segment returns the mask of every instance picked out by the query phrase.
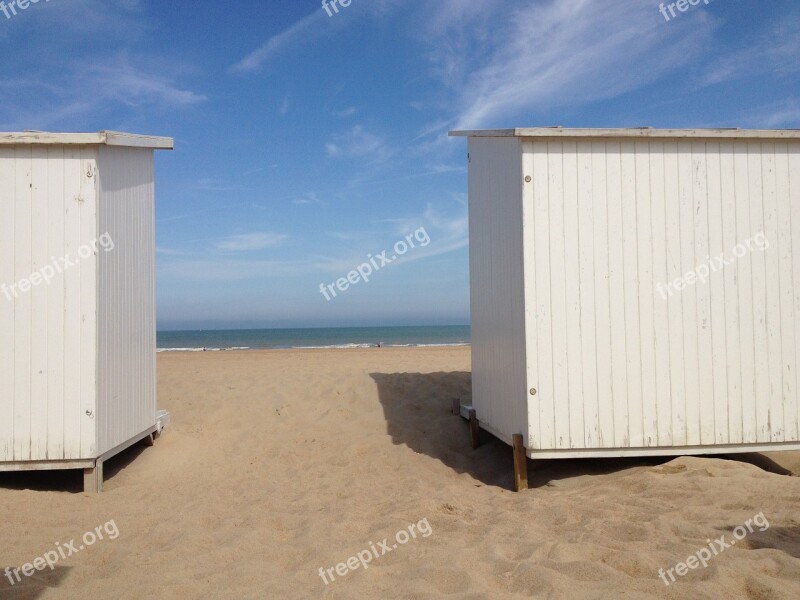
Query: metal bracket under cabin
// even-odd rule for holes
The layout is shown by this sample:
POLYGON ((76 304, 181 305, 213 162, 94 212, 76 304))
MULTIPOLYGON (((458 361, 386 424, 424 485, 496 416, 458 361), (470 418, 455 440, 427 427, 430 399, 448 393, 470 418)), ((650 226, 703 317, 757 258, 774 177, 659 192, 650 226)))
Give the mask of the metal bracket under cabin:
POLYGON ((93 494, 102 493, 104 482, 103 466, 106 461, 139 442, 143 442, 146 446, 151 447, 155 444, 155 440, 161 436, 163 430, 169 423, 171 419, 170 413, 165 410, 157 411, 156 424, 149 428, 147 430, 105 453, 101 456, 91 461, 91 465, 84 468, 84 493, 89 494, 93 494))
MULTIPOLYGON (((515 488, 517 492, 528 489, 527 468, 527 454, 523 442, 523 436, 515 433, 512 437, 512 444, 514 463, 514 472, 515 488)), ((480 423, 475 409, 470 405, 462 404, 459 398, 452 398, 452 414, 457 415, 470 422, 470 429, 471 445, 473 449, 477 449, 480 445, 480 423)))

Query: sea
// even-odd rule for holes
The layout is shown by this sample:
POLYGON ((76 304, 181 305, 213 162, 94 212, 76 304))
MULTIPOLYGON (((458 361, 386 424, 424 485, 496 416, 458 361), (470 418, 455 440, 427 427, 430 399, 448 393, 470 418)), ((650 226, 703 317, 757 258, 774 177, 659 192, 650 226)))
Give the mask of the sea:
POLYGON ((158 331, 157 336, 158 352, 193 351, 214 351, 276 349, 336 349, 382 347, 412 347, 465 346, 470 344, 470 326, 425 326, 280 329, 207 330, 189 331, 158 331))

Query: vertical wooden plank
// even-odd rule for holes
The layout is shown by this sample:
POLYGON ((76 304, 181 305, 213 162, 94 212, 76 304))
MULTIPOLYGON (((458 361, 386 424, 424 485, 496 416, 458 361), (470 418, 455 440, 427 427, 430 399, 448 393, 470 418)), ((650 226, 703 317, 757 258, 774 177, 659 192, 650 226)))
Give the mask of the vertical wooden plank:
MULTIPOLYGON (((788 173, 788 198, 787 202, 790 209, 792 272, 792 295, 794 319, 794 336, 795 344, 800 344, 800 143, 793 142, 788 145, 787 153, 788 173)), ((795 359, 792 365, 794 372, 794 393, 790 398, 789 405, 785 413, 785 417, 787 432, 792 439, 797 439, 800 434, 800 367, 800 353, 795 345, 795 359)))
POLYGON ((566 250, 565 238, 563 160, 564 151, 561 140, 546 143, 546 151, 550 224, 551 276, 552 312, 551 322, 552 330, 553 395, 555 431, 554 436, 556 448, 567 449, 571 447, 570 429, 570 401, 567 328, 566 281, 566 250))
MULTIPOLYGON (((637 256, 638 277, 635 291, 639 309, 636 316, 638 323, 640 384, 636 389, 635 397, 641 416, 641 438, 632 435, 632 445, 636 446, 653 447, 658 445, 659 432, 658 419, 658 391, 656 381, 656 328, 654 264, 654 251, 655 241, 653 208, 654 202, 653 182, 651 172, 650 141, 640 141, 635 143, 633 150, 635 154, 634 172, 636 215, 637 245, 634 251, 637 256)), ((657 236, 663 236, 663 227, 657 236)), ((659 180, 658 185, 664 186, 659 180)))
POLYGON ((695 266, 691 268, 696 282, 690 288, 696 296, 696 313, 697 357, 698 361, 697 380, 698 395, 696 401, 699 413, 699 443, 710 446, 715 440, 714 370, 712 332, 714 317, 711 312, 711 289, 709 283, 710 267, 708 199, 708 175, 706 146, 705 142, 692 142, 691 147, 692 170, 693 176, 692 191, 694 222, 694 246, 695 266))
POLYGON ((783 368, 783 355, 781 306, 782 298, 781 282, 782 266, 782 243, 785 244, 779 224, 778 201, 778 185, 776 169, 776 143, 763 143, 761 147, 762 153, 763 211, 763 232, 755 234, 748 245, 748 251, 761 256, 765 262, 766 270, 766 328, 768 353, 767 360, 768 396, 760 400, 767 405, 768 411, 767 428, 769 437, 766 441, 783 442, 785 438, 783 397, 784 393, 783 368))
POLYGON ((683 276, 681 256, 682 249, 681 210, 679 187, 679 150, 677 142, 668 141, 664 146, 665 193, 667 242, 667 292, 669 307, 669 337, 672 420, 672 435, 674 446, 687 445, 686 387, 683 316, 684 295, 675 285, 676 281, 683 276))
MULTIPOLYGON (((747 248, 747 243, 753 236, 764 232, 764 190, 762 144, 755 142, 747 144, 748 151, 750 230, 742 236, 734 254, 743 256, 737 260, 748 261, 752 266, 753 327, 755 346, 755 393, 756 415, 756 442, 769 442, 771 438, 770 429, 770 417, 769 346, 767 332, 767 284, 766 261, 763 253, 759 252, 754 253, 747 248)), ((774 244, 776 240, 769 240, 774 244)))
MULTIPOLYGON (((14 351, 15 369, 15 406, 14 421, 15 443, 14 459, 18 461, 31 460, 31 403, 32 303, 31 290, 26 286, 18 286, 19 294, 15 303, 15 332, 14 336, 16 344, 14 351)), ((15 146, 15 206, 16 240, 14 257, 15 269, 14 281, 29 280, 32 272, 32 230, 31 181, 32 156, 30 146, 15 146)))
POLYGON ((713 376, 709 373, 704 374, 710 381, 713 391, 713 398, 707 399, 711 405, 714 421, 713 428, 715 436, 712 441, 718 444, 730 443, 728 403, 727 334, 725 279, 724 269, 717 267, 713 258, 725 254, 724 238, 721 158, 724 151, 719 142, 708 142, 707 147, 708 257, 705 264, 708 272, 708 286, 710 294, 711 357, 713 376))
POLYGON ((609 205, 607 181, 607 150, 605 142, 592 142, 592 188, 594 227, 593 233, 596 346, 597 375, 599 422, 600 431, 599 438, 600 447, 615 447, 614 424, 614 392, 612 382, 612 368, 611 353, 612 349, 611 316, 609 284, 610 277, 609 254, 609 205))
POLYGON ((0 461, 12 461, 14 456, 15 392, 15 373, 14 350, 16 346, 15 333, 15 303, 14 290, 10 287, 16 283, 15 263, 16 247, 15 225, 16 193, 15 146, 0 146, 0 254, 3 258, 0 262, 0 304, 0 347, 0 461))
MULTIPOLYGON (((79 265, 64 269, 63 278, 65 311, 63 360, 64 376, 64 459, 83 459, 81 444, 82 410, 81 379, 81 281, 79 265)), ((78 255, 78 250, 81 244, 81 205, 84 200, 82 196, 82 152, 80 146, 70 146, 65 149, 64 208, 64 246, 62 258, 72 262, 78 255)))
POLYGON ((712 245, 712 257, 718 270, 716 274, 722 274, 724 289, 724 314, 725 324, 724 335, 726 374, 727 404, 728 422, 728 443, 734 444, 743 442, 742 395, 742 376, 740 298, 740 280, 738 276, 738 268, 735 264, 725 267, 719 264, 718 258, 726 259, 737 243, 737 177, 741 180, 742 174, 736 171, 734 157, 734 143, 724 141, 720 146, 720 195, 721 199, 722 239, 720 247, 712 245))
MULTIPOLYGON (((538 352, 539 344, 539 321, 542 316, 538 313, 539 297, 537 283, 538 259, 535 240, 537 219, 535 199, 535 190, 538 184, 534 161, 534 144, 526 141, 522 145, 522 173, 525 177, 522 189, 523 199, 522 208, 524 263, 523 267, 525 290, 525 343, 527 378, 528 387, 538 384, 541 371, 538 352), (527 183, 527 176, 531 176, 531 181, 527 183)), ((539 449, 545 447, 542 442, 542 427, 539 403, 542 399, 540 394, 532 396, 525 390, 528 403, 528 448, 539 449)))
POLYGON ((625 273, 624 241, 621 168, 621 143, 609 141, 606 145, 606 177, 608 228, 608 283, 610 323, 611 394, 613 445, 617 447, 625 447, 629 445, 628 424, 628 404, 626 342, 625 273))
MULTIPOLYGON (((625 141, 621 147, 622 208, 624 277, 624 322, 627 398, 626 446, 641 447, 645 445, 645 432, 643 418, 642 370, 642 341, 640 322, 639 237, 646 239, 649 248, 649 213, 647 227, 639 231, 639 197, 637 193, 637 160, 635 143, 625 141)), ((649 204, 649 197, 644 196, 641 204, 649 204)), ((643 262, 649 256, 641 256, 643 262)))
POLYGON ((58 257, 63 256, 65 239, 64 234, 65 195, 64 190, 64 146, 53 146, 48 149, 47 199, 48 207, 48 250, 46 255, 54 273, 52 283, 48 286, 47 309, 48 335, 47 340, 47 396, 48 400, 47 445, 48 458, 52 460, 64 459, 64 346, 65 342, 64 329, 65 324, 64 277, 58 257))
POLYGON ((697 290, 696 283, 691 283, 686 274, 693 272, 697 264, 697 258, 695 253, 696 243, 694 188, 695 175, 692 154, 692 142, 683 141, 678 143, 678 162, 679 176, 678 189, 680 209, 681 253, 681 275, 685 284, 679 293, 682 301, 683 355, 686 392, 686 425, 687 445, 697 445, 701 443, 700 432, 700 405, 698 339, 697 322, 697 290))
POLYGON ((747 256, 738 259, 733 254, 739 243, 750 236, 752 231, 750 210, 751 196, 750 171, 748 167, 748 142, 736 142, 734 149, 735 183, 737 233, 734 245, 728 250, 729 254, 727 259, 736 262, 725 267, 737 269, 739 298, 740 339, 741 345, 742 425, 743 443, 754 443, 758 441, 757 431, 755 357, 752 262, 747 256))
POLYGON ((49 263, 48 252, 48 231, 47 150, 45 146, 31 146, 31 186, 30 190, 31 212, 31 280, 34 284, 30 292, 32 316, 31 325, 31 387, 30 404, 31 408, 30 445, 31 449, 30 460, 47 460, 48 395, 47 380, 48 376, 47 343, 49 333, 47 319, 47 301, 49 284, 43 279, 42 268, 49 263))
POLYGON ((565 237, 564 244, 565 299, 566 339, 568 351, 568 363, 567 386, 569 398, 570 448, 583 448, 585 441, 584 407, 586 399, 583 389, 582 371, 581 304, 580 290, 581 274, 580 254, 581 248, 578 179, 578 144, 573 141, 563 142, 563 169, 562 173, 563 191, 564 226, 565 237))
POLYGON ((584 443, 586 448, 600 448, 599 403, 598 392, 595 281, 594 227, 593 148, 590 142, 577 142, 577 184, 579 255, 580 332, 584 425, 584 443))
POLYGON ((97 430, 98 408, 96 400, 97 396, 97 306, 98 298, 97 257, 91 246, 92 241, 98 238, 96 178, 97 148, 85 149, 82 155, 82 180, 80 216, 80 246, 78 250, 79 261, 77 268, 79 270, 81 315, 80 332, 80 374, 82 401, 81 446, 84 457, 95 457, 97 450, 97 430))
MULTIPOLYGON (((667 242, 668 238, 667 215, 667 203, 675 204, 674 199, 665 195, 666 184, 665 173, 665 146, 663 141, 652 140, 649 145, 650 149, 649 165, 650 169, 650 196, 651 200, 653 281, 651 287, 653 296, 652 321, 654 329, 655 391, 656 404, 657 438, 655 445, 666 446, 673 446, 670 338, 670 292, 666 285, 669 283, 667 242)), ((642 285, 642 296, 646 299, 648 292, 643 278, 642 285)), ((646 315, 642 313, 642 331, 645 331, 646 315)), ((648 393, 646 384, 643 393, 648 393)))
POLYGON ((547 150, 547 142, 533 142, 534 204, 535 209, 534 224, 535 231, 534 236, 536 263, 537 318, 537 336, 539 343, 537 351, 539 370, 539 394, 537 394, 541 427, 541 445, 546 448, 554 448, 556 443, 554 400, 553 396, 555 385, 553 377, 552 304, 551 275, 551 218, 547 150))

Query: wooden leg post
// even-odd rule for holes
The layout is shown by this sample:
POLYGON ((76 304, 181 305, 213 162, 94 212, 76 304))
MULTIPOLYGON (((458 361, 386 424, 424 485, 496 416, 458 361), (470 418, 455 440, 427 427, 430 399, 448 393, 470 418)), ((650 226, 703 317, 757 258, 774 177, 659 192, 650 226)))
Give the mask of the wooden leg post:
POLYGON ((477 418, 476 410, 473 408, 469 410, 469 419, 471 438, 472 448, 477 449, 480 444, 480 433, 479 422, 477 418))
POLYGON ((523 444, 523 436, 520 434, 515 434, 512 436, 513 444, 514 466, 516 492, 528 489, 527 468, 527 461, 526 450, 523 444))
POLYGON ((98 494, 103 492, 103 463, 101 460, 97 460, 94 468, 88 468, 84 470, 84 493, 89 494, 98 494))
POLYGON ((453 398, 452 401, 451 413, 454 415, 460 415, 460 414, 461 405, 460 398, 453 398))

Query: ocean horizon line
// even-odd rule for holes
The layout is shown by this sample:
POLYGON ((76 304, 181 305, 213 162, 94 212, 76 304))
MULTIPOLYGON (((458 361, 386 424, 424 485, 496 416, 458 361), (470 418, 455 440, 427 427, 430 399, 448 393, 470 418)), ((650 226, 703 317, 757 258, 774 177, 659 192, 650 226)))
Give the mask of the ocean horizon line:
POLYGON ((471 344, 470 325, 440 325, 436 326, 397 326, 302 328, 227 329, 209 330, 170 330, 157 332, 157 352, 237 351, 273 349, 331 349, 427 347, 465 346, 471 344))

